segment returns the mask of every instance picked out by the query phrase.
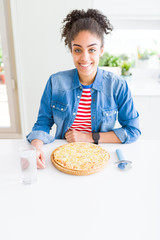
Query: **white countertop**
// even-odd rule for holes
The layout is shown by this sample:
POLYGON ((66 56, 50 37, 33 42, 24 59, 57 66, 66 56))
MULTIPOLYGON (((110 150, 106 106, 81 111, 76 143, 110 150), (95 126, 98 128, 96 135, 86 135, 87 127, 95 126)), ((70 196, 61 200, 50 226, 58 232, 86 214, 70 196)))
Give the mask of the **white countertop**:
POLYGON ((136 78, 132 77, 134 78, 128 84, 133 96, 156 96, 160 97, 160 79, 140 78, 136 78))
POLYGON ((133 96, 151 96, 156 97, 156 96, 160 97, 160 69, 149 69, 133 68, 131 69, 132 75, 132 79, 128 84, 131 90, 133 96))
POLYGON ((160 234, 159 226, 160 222, 160 159, 159 155, 160 141, 146 141, 140 140, 132 144, 101 144, 101 146, 107 149, 111 156, 109 163, 101 172, 87 176, 74 176, 63 173, 54 168, 50 160, 50 153, 57 147, 67 142, 59 140, 44 146, 43 149, 47 157, 46 162, 46 169, 38 170, 38 182, 31 185, 23 185, 20 180, 20 169, 17 149, 24 144, 28 143, 24 140, 0 140, 0 159, 1 163, 0 172, 0 224, 1 228, 0 235, 0 239, 7 240, 26 240, 30 239, 63 240, 83 240, 107 240, 144 240, 160 240, 160 234), (116 148, 121 148, 127 159, 133 161, 133 168, 128 171, 124 172, 116 168, 114 162, 118 160, 115 152, 116 148))

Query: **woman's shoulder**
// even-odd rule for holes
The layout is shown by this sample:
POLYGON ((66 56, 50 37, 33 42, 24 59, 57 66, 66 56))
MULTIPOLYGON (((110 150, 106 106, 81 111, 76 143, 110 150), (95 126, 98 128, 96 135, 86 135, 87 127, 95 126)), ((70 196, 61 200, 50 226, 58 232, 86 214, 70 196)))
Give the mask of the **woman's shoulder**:
POLYGON ((122 79, 124 78, 114 73, 108 71, 102 70, 102 74, 103 78, 102 83, 103 89, 102 87, 104 94, 109 95, 107 94, 112 95, 118 95, 121 91, 121 93, 123 92, 127 92, 128 90, 128 85, 125 79, 122 79))
POLYGON ((104 70, 100 70, 102 71, 103 80, 103 84, 107 85, 111 85, 117 87, 125 84, 126 82, 121 76, 109 71, 104 70))
POLYGON ((51 81, 51 85, 54 86, 55 89, 65 90, 70 89, 73 83, 74 78, 76 73, 76 69, 69 69, 71 70, 60 71, 55 73, 51 75, 49 80, 51 81))
POLYGON ((70 69, 68 70, 60 71, 52 74, 50 77, 51 78, 58 78, 56 77, 61 78, 66 78, 66 77, 70 78, 74 77, 74 75, 76 71, 76 69, 70 69))

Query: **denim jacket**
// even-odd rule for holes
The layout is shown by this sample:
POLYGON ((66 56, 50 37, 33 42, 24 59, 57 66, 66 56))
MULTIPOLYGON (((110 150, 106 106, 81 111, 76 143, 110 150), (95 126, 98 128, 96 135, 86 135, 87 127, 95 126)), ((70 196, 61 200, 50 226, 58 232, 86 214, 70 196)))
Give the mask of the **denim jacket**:
MULTIPOLYGON (((91 96, 92 100, 91 105, 91 120, 92 132, 107 132, 113 130, 122 143, 130 143, 135 141, 141 133, 139 127, 139 115, 134 106, 131 93, 125 80, 118 76, 110 72, 108 72, 98 68, 96 76, 91 89, 91 96), (121 126, 118 128, 114 128, 117 118, 121 126)), ((77 111, 82 92, 82 86, 80 82, 77 69, 70 70, 59 72, 50 76, 45 88, 41 101, 37 120, 33 127, 32 132, 27 135, 27 138, 30 143, 34 139, 39 139, 48 144, 56 139, 64 139, 65 133, 72 125, 76 116, 77 111), (56 126, 56 133, 54 138, 49 133, 54 123, 56 126)))

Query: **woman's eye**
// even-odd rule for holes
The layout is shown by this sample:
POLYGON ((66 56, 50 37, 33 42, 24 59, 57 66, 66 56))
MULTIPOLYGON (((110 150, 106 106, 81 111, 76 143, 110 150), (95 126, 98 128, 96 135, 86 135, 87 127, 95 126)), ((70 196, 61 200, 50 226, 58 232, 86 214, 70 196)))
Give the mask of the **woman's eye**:
POLYGON ((93 53, 97 50, 93 49, 88 50, 92 53, 93 53))
POLYGON ((74 52, 79 53, 82 51, 79 49, 75 49, 74 52))

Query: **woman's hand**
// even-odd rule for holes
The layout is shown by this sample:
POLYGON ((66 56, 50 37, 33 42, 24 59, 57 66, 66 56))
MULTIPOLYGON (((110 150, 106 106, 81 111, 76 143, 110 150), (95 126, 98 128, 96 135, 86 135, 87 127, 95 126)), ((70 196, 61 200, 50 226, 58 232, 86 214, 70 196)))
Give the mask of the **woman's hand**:
POLYGON ((66 139, 69 143, 74 142, 93 142, 92 135, 92 133, 85 133, 75 130, 70 130, 66 132, 65 137, 66 139))
POLYGON ((37 168, 42 169, 40 168, 45 168, 45 156, 42 150, 40 149, 36 149, 36 156, 37 164, 37 168))
POLYGON ((36 149, 36 156, 37 164, 37 168, 45 168, 45 156, 42 150, 41 149, 42 145, 43 147, 43 141, 42 141, 38 139, 34 139, 33 141, 32 139, 31 145, 33 145, 36 149))

